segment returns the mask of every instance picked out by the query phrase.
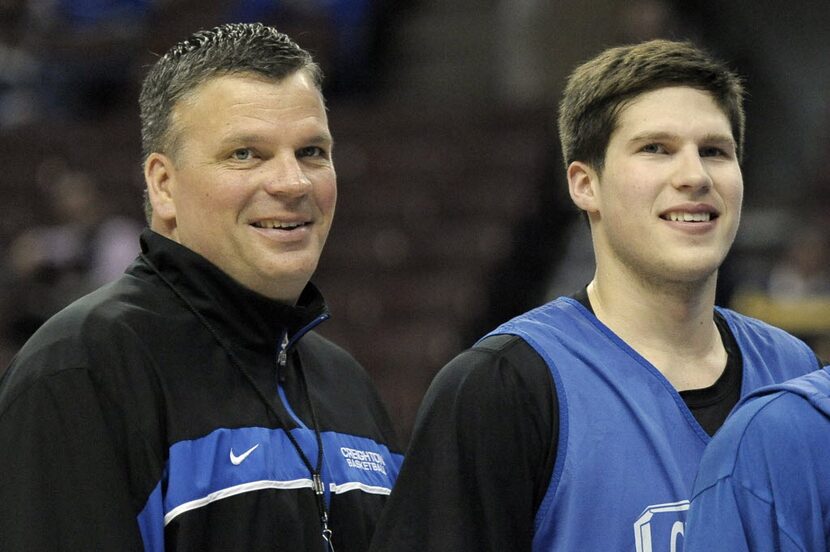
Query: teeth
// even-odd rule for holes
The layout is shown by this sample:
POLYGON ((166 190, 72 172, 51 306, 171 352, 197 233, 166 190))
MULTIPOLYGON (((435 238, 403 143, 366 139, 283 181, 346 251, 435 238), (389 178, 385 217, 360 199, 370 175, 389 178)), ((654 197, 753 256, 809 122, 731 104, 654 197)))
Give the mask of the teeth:
POLYGON ((304 225, 304 223, 298 222, 286 223, 288 222, 270 221, 262 221, 255 223, 255 226, 262 228, 275 229, 293 229, 304 225))
POLYGON ((692 222, 708 222, 711 218, 711 213, 706 212, 702 213, 673 212, 672 212, 671 212, 666 215, 666 219, 671 221, 692 222))

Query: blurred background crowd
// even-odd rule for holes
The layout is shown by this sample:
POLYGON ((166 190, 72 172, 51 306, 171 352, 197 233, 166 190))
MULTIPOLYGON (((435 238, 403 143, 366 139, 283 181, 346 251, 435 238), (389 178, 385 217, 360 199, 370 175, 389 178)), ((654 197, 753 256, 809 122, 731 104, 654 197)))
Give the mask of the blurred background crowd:
POLYGON ((573 66, 605 47, 657 37, 692 40, 725 60, 745 78, 749 92, 743 223, 734 249, 722 270, 718 303, 777 324, 806 339, 824 359, 830 359, 830 21, 830 3, 825 0, 734 0, 727 3, 695 0, 0 0, 0 374, 27 337, 49 316, 79 296, 115 278, 137 254, 137 236, 144 225, 137 92, 144 73, 157 56, 194 31, 230 21, 261 21, 283 30, 312 53, 324 68, 339 185, 338 213, 315 279, 328 299, 334 317, 320 329, 355 355, 374 377, 402 437, 408 437, 418 404, 432 377, 452 357, 502 321, 559 294, 572 294, 591 280, 593 262, 588 231, 569 201, 555 126, 556 106, 565 77, 573 66))

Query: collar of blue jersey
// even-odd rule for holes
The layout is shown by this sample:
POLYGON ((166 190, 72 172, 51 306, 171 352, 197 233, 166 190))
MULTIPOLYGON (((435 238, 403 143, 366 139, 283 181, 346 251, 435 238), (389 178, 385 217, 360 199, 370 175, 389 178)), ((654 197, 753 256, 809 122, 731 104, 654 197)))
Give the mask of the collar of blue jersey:
POLYGON ((256 348, 264 347, 273 350, 279 343, 286 329, 290 337, 328 311, 323 297, 314 284, 309 283, 303 291, 296 306, 292 306, 272 300, 241 285, 216 266, 200 255, 176 242, 146 228, 140 238, 142 254, 151 262, 161 277, 177 288, 206 319, 214 327, 235 344, 256 348))

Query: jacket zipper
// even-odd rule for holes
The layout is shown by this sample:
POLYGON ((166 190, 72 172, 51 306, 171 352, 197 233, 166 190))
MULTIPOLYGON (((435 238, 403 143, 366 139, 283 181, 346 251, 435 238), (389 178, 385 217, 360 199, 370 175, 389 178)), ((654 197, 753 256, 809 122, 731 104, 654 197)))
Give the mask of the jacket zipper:
POLYGON ((287 351, 303 336, 331 316, 327 313, 320 315, 298 331, 289 341, 288 331, 284 329, 280 347, 279 345, 278 362, 279 366, 285 368, 287 361, 287 351))
POLYGON ((277 361, 277 384, 278 396, 285 409, 297 425, 304 429, 309 429, 292 409, 280 381, 279 375, 281 370, 285 369, 287 365, 287 358, 288 352, 301 337, 330 317, 329 313, 325 313, 320 315, 294 334, 293 338, 289 338, 287 329, 283 331, 282 337, 278 348, 277 361))
MULTIPOLYGON (((283 406, 295 423, 301 428, 307 430, 311 430, 299 417, 290 406, 288 399, 283 387, 280 383, 279 376, 279 371, 286 368, 288 352, 301 337, 331 316, 327 313, 319 316, 295 333, 293 337, 289 339, 288 331, 284 330, 281 338, 277 356, 277 384, 278 396, 283 406)), ((324 500, 327 506, 330 500, 329 492, 322 480, 322 474, 317 474, 315 482, 315 492, 319 492, 317 486, 325 487, 324 496, 324 500)))

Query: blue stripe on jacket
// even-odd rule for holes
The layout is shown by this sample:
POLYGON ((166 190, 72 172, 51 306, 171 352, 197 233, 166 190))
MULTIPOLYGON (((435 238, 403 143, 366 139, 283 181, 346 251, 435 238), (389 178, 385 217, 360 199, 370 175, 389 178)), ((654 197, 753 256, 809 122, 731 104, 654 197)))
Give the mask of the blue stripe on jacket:
MULTIPOLYGON (((220 428, 198 439, 177 442, 171 447, 163 478, 152 492, 138 519, 146 550, 164 550, 164 527, 178 515, 236 494, 264 489, 296 489, 312 487, 311 476, 284 430, 258 427, 220 428), (167 488, 163 496, 161 488, 167 488)), ((322 472, 328 501, 331 493, 340 494, 357 490, 374 494, 389 494, 400 469, 403 455, 390 453, 388 447, 371 439, 333 432, 322 432, 325 463, 322 472)), ((314 432, 308 429, 297 428, 290 431, 313 466, 316 462, 317 448, 314 432)))

